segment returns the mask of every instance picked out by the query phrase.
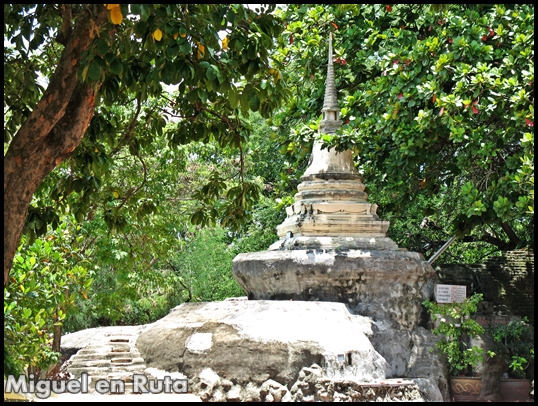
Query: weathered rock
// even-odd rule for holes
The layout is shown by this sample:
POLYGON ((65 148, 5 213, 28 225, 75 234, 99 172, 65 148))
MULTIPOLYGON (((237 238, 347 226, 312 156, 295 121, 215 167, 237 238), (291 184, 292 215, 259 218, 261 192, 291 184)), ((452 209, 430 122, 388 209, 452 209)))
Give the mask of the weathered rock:
POLYGON ((223 388, 217 388, 212 392, 211 401, 214 402, 225 402, 227 401, 227 397, 225 393, 222 389, 223 388))
POLYGON ((370 339, 376 350, 390 363, 392 370, 392 375, 397 377, 404 376, 407 370, 412 347, 411 336, 411 331, 399 329, 397 325, 386 320, 382 320, 374 323, 372 329, 374 334, 370 339))
POLYGON ((240 402, 241 400, 241 391, 242 389, 240 385, 234 385, 227 394, 227 401, 230 402, 240 402))
POLYGON ((422 301, 433 296, 433 279, 435 275, 433 268, 417 253, 394 250, 355 250, 339 251, 310 249, 302 250, 269 251, 240 254, 233 260, 233 272, 236 279, 247 294, 249 299, 262 300, 287 300, 328 301, 346 303, 354 313, 370 317, 376 320, 391 320, 399 324, 400 328, 410 330, 422 323, 424 317, 422 301))
MULTIPOLYGON (((407 369, 405 376, 411 378, 425 378, 434 386, 430 389, 426 390, 427 396, 433 399, 437 399, 438 395, 433 393, 437 391, 441 394, 443 401, 450 401, 449 387, 448 383, 449 375, 446 363, 444 359, 435 349, 435 344, 440 338, 424 328, 420 327, 413 330, 411 334, 411 338, 412 346, 407 369)), ((425 388, 426 383, 420 380, 421 388, 425 388)))
POLYGON ((273 380, 268 380, 262 384, 260 388, 260 394, 262 401, 267 402, 287 402, 291 401, 291 395, 289 389, 285 386, 273 380))
POLYGON ((242 401, 245 402, 260 402, 261 400, 260 391, 256 384, 249 382, 243 390, 242 393, 242 401))
POLYGON ((203 390, 207 390, 211 392, 216 386, 220 384, 220 379, 219 375, 209 368, 204 368, 198 376, 199 378, 200 386, 203 390))
POLYGON ((422 395, 417 384, 411 380, 401 380, 393 379, 370 383, 362 382, 351 379, 343 379, 327 377, 322 368, 316 364, 311 366, 303 368, 299 375, 297 380, 290 390, 292 401, 299 402, 357 402, 380 401, 424 401, 425 399, 422 395))
POLYGON ((292 400, 296 402, 311 402, 315 401, 317 391, 316 384, 319 379, 324 375, 322 370, 319 365, 314 364, 310 367, 303 367, 298 376, 298 380, 293 385, 290 391, 292 396, 292 400))
POLYGON ((179 379, 187 379, 187 377, 183 374, 179 372, 172 373, 157 369, 158 368, 147 368, 144 370, 144 374, 149 377, 147 378, 154 379, 164 379, 167 377, 174 380, 179 379))
POLYGON ((292 385, 304 365, 320 364, 329 376, 344 377, 352 376, 365 381, 371 381, 386 378, 391 369, 387 362, 375 351, 368 338, 372 334, 370 318, 350 314, 343 304, 325 302, 269 301, 226 301, 206 303, 187 303, 179 306, 167 316, 155 323, 148 325, 138 337, 137 346, 147 366, 171 372, 181 372, 188 376, 197 376, 208 367, 220 377, 242 385, 251 382, 259 386, 270 378, 284 385, 292 385))
POLYGON ((433 378, 415 378, 411 379, 417 387, 420 393, 422 398, 427 402, 444 402, 445 400, 441 392, 438 387, 437 382, 435 382, 433 378))
MULTIPOLYGON (((482 366, 482 377, 481 388, 478 400, 481 401, 485 401, 494 402, 501 401, 501 395, 499 382, 503 374, 507 369, 507 365, 503 357, 499 356, 490 357, 486 355, 484 364, 482 366)), ((483 335, 482 344, 481 346, 485 352, 494 348, 494 344, 492 338, 486 335, 483 335)))
MULTIPOLYGON (((411 331, 394 330, 395 323, 375 323, 369 318, 351 314, 343 304, 324 302, 270 301, 230 300, 222 302, 187 304, 179 306, 168 316, 155 323, 135 328, 92 329, 73 334, 63 343, 69 348, 88 344, 86 351, 96 344, 89 337, 104 339, 121 336, 122 331, 126 331, 143 361, 140 367, 149 366, 143 372, 151 379, 169 376, 174 379, 187 378, 189 390, 204 401, 259 401, 270 402, 305 401, 377 401, 416 400, 438 401, 441 396, 436 384, 443 388, 442 364, 436 355, 428 350, 435 345, 435 337, 422 327, 411 331), (387 379, 406 365, 405 378, 387 379), (382 352, 387 359, 382 357, 374 348, 382 352)), ((124 346, 128 344, 117 342, 115 346, 124 346)))
POLYGON ((409 378, 415 382, 426 401, 441 401, 449 399, 448 386, 448 371, 445 363, 436 351, 430 351, 440 338, 424 328, 419 327, 411 331, 400 330, 394 323, 383 321, 374 323, 373 328, 374 334, 370 339, 375 348, 389 363, 392 368, 393 376, 409 378))

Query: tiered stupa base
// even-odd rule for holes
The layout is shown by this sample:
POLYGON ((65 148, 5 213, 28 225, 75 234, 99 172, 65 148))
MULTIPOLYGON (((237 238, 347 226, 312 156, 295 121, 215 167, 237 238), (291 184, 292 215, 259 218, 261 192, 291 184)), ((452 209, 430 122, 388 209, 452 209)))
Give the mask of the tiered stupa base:
POLYGON ((430 264, 423 260, 419 253, 389 250, 357 250, 337 251, 331 250, 301 249, 294 250, 270 251, 240 254, 233 261, 234 276, 251 300, 285 300, 328 301, 345 303, 352 313, 370 317, 376 320, 388 320, 396 322, 401 328, 410 330, 419 325, 424 317, 421 302, 433 294, 433 285, 431 281, 435 274, 430 264))
POLYGON ((377 214, 377 205, 368 202, 364 184, 353 165, 349 150, 342 154, 321 149, 318 143, 314 148, 312 163, 301 179, 295 199, 295 203, 287 208, 287 219, 276 229, 280 239, 269 247, 268 251, 240 254, 233 260, 233 272, 236 280, 245 291, 249 299, 260 300, 288 300, 344 302, 352 312, 378 320, 394 321, 401 329, 411 330, 421 324, 424 317, 422 302, 433 295, 434 270, 421 254, 400 249, 397 244, 386 235, 390 222, 381 220, 377 214))

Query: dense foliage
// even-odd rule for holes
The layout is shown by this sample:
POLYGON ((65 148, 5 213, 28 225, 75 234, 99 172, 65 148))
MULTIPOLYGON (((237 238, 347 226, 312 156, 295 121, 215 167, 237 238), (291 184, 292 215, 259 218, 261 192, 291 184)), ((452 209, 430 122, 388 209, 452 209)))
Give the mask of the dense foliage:
POLYGON ((80 299, 88 298, 92 281, 88 268, 89 264, 81 251, 83 236, 74 237, 66 225, 63 225, 43 239, 39 239, 30 245, 21 245, 15 258, 9 288, 4 290, 4 356, 8 358, 11 365, 3 373, 21 374, 24 368, 28 367, 28 373, 37 374, 58 360, 59 355, 62 326, 68 316, 73 314, 75 303, 80 299))
POLYGON ((534 203, 534 5, 440 5, 401 4, 397 5, 294 5, 287 8, 284 17, 288 24, 280 42, 279 56, 289 75, 286 79, 292 85, 294 97, 282 121, 283 138, 290 132, 289 146, 298 156, 304 152, 299 146, 310 140, 320 118, 325 74, 326 42, 329 30, 334 32, 336 77, 344 127, 336 137, 323 137, 327 144, 354 151, 365 181, 385 218, 405 223, 409 234, 409 222, 413 220, 412 232, 423 247, 428 241, 418 236, 426 224, 444 230, 428 245, 437 247, 455 233, 464 241, 482 241, 502 250, 533 245, 534 203))
MULTIPOLYGON (((23 228, 31 236, 44 235, 49 225, 57 226, 59 210, 72 212, 79 221, 87 216, 110 166, 127 153, 147 172, 143 155, 154 151, 153 141, 166 130, 166 141, 172 150, 191 141, 214 142, 221 148, 236 148, 239 156, 236 182, 225 182, 217 167, 197 196, 199 203, 190 217, 193 223, 206 226, 217 219, 235 229, 244 223, 259 194, 259 187, 243 178, 244 153, 243 148, 250 134, 244 118, 252 111, 268 117, 287 95, 279 67, 269 58, 274 39, 284 28, 271 12, 275 5, 253 9, 242 5, 63 5, 41 5, 5 5, 5 46, 4 204, 5 208, 4 281, 6 285, 11 262, 23 228), (43 182, 46 176, 63 161, 64 170, 56 172, 52 180, 43 182), (228 199, 218 207, 214 206, 216 198, 223 193, 228 199), (173 94, 164 91, 163 86, 173 87, 173 94), (48 82, 44 92, 39 80, 48 82)), ((125 212, 133 209, 147 215, 156 205, 144 192, 145 176, 142 183, 113 191, 106 220, 109 228, 120 229, 126 225, 125 212)))

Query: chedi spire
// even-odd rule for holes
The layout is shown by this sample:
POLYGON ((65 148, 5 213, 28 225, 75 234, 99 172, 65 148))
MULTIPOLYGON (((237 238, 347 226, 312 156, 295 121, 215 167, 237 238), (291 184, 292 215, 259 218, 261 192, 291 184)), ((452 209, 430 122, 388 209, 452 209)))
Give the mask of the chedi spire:
POLYGON ((322 111, 323 116, 320 125, 320 131, 324 134, 333 134, 341 127, 342 123, 340 119, 340 109, 338 103, 333 61, 333 56, 332 33, 330 33, 329 40, 328 65, 325 92, 324 103, 322 111))
MULTIPOLYGON (((310 163, 302 177, 293 204, 287 208, 287 218, 277 229, 277 233, 281 239, 272 249, 294 249, 298 247, 319 247, 325 244, 335 247, 362 248, 366 246, 392 249, 397 248, 396 244, 385 236, 390 222, 381 220, 376 213, 377 205, 367 202, 368 194, 364 191, 365 186, 360 175, 355 167, 351 150, 338 152, 334 149, 323 148, 322 141, 319 136, 314 142, 310 163), (322 242, 319 238, 331 238, 322 242), (291 239, 285 238, 292 235, 291 239), (345 242, 342 238, 348 238, 345 242)), ((328 63, 324 102, 319 130, 321 134, 335 134, 342 124, 338 103, 333 62, 333 47, 331 34, 329 41, 328 63)))

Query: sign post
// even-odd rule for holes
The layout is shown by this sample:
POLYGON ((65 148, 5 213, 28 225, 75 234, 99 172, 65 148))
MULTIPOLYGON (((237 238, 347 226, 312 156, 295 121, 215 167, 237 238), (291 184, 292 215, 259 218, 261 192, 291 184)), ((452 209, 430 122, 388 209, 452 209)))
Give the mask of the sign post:
POLYGON ((466 298, 466 285, 443 285, 439 284, 435 286, 435 298, 437 303, 462 303, 466 298))

